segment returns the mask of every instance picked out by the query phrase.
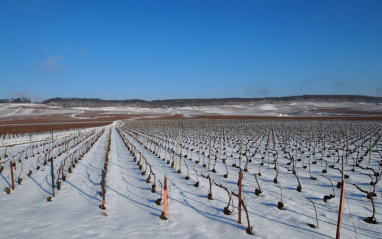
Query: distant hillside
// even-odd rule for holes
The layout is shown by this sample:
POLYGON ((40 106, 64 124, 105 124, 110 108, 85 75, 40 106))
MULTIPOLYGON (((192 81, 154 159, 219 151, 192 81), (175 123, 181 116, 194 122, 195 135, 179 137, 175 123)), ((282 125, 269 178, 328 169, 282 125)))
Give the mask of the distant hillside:
POLYGON ((199 99, 178 99, 158 100, 148 101, 136 99, 126 100, 106 100, 94 98, 52 98, 41 103, 46 104, 63 107, 104 107, 127 106, 134 107, 157 108, 182 107, 193 106, 220 105, 231 105, 255 103, 265 103, 288 102, 302 102, 306 101, 313 102, 357 102, 378 103, 382 103, 382 97, 363 96, 355 95, 304 95, 300 96, 278 97, 254 98, 221 98, 199 99))

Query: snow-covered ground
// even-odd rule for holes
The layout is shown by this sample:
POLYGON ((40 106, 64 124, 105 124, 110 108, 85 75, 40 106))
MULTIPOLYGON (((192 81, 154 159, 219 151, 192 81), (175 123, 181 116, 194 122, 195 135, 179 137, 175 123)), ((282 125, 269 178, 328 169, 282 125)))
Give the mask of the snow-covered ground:
POLYGON ((356 111, 361 111, 357 114, 362 114, 362 112, 374 112, 377 114, 382 114, 382 106, 375 104, 341 102, 343 103, 321 102, 298 102, 294 103, 285 103, 263 104, 253 104, 233 105, 211 106, 188 107, 158 108, 148 109, 150 108, 126 107, 105 107, 95 108, 87 107, 71 108, 73 109, 87 111, 102 111, 106 114, 124 114, 128 113, 133 114, 140 114, 144 113, 155 114, 170 114, 197 115, 211 114, 226 115, 243 115, 266 116, 277 116, 281 114, 286 115, 293 115, 300 116, 298 115, 311 116, 320 116, 320 110, 340 110, 339 115, 343 114, 342 111, 349 109, 356 111))
POLYGON ((77 112, 76 110, 66 109, 60 107, 43 105, 44 104, 0 104, 0 117, 19 116, 27 115, 31 116, 53 114, 65 114, 77 112))
POLYGON ((280 102, 276 103, 268 104, 263 103, 255 104, 230 105, 212 106, 160 108, 119 107, 84 107, 62 108, 56 106, 52 106, 40 104, 0 104, 0 120, 8 120, 12 119, 54 116, 60 115, 69 117, 73 119, 84 120, 109 117, 107 115, 124 115, 128 116, 132 114, 147 115, 158 115, 158 116, 179 114, 184 116, 191 117, 199 115, 235 115, 258 116, 281 116, 279 115, 289 116, 363 116, 382 115, 382 105, 378 104, 366 103, 338 102, 296 102, 292 103, 288 102, 280 102))
MULTIPOLYGON (((146 150, 141 143, 134 138, 136 134, 140 135, 137 139, 145 141, 146 134, 133 129, 122 131, 122 136, 146 158, 156 176, 156 193, 151 192, 153 176, 150 183, 146 183, 148 172, 143 176, 117 129, 117 122, 108 126, 91 148, 77 163, 71 174, 65 169, 66 181, 62 181, 61 190, 57 190, 52 202, 46 202, 51 193, 51 163, 43 164, 46 146, 37 143, 32 155, 25 159, 25 153, 30 151, 28 138, 23 139, 27 143, 7 148, 7 154, 16 160, 15 179, 20 175, 23 179, 21 186, 16 183, 16 189, 8 196, 4 190, 0 194, 0 238, 289 238, 335 238, 340 189, 334 188, 336 197, 325 203, 321 198, 333 192, 328 180, 320 175, 324 166, 317 164, 312 166, 312 173, 318 180, 311 180, 307 169, 302 169, 299 161, 299 175, 303 189, 301 193, 296 191, 297 182, 295 176, 285 168, 279 167, 279 184, 274 184, 275 171, 272 164, 261 166, 262 176, 257 176, 263 192, 259 197, 253 193, 257 187, 254 174, 259 172, 261 153, 257 153, 244 174, 243 183, 243 193, 255 235, 249 236, 245 231, 247 224, 244 210, 242 214, 242 224, 238 224, 237 197, 232 196, 235 207, 232 215, 223 215, 223 208, 227 205, 228 195, 225 190, 213 185, 213 200, 208 200, 209 180, 200 175, 210 175, 218 183, 237 193, 238 168, 231 167, 238 146, 227 147, 229 177, 224 179, 225 167, 221 160, 216 163, 216 173, 212 173, 210 169, 194 162, 203 159, 202 153, 196 153, 197 148, 189 143, 183 142, 182 154, 188 156, 182 159, 181 174, 161 159, 170 157, 163 146, 158 157, 151 151, 155 149, 152 143, 146 150), (108 168, 105 210, 100 210, 101 173, 104 165, 109 128, 111 131, 111 143, 108 168), (168 176, 169 210, 169 220, 164 221, 159 218, 163 209, 163 205, 157 205, 154 201, 160 197, 160 187, 159 180, 163 183, 164 174, 168 176), (317 224, 313 206, 306 198, 313 200, 317 208, 319 228, 310 228, 307 224, 317 224), (283 189, 284 210, 278 210, 277 203, 280 199, 280 190, 277 185, 283 189), (197 170, 200 187, 193 187, 197 179, 193 168, 197 170), (190 180, 184 180, 187 173, 186 162, 189 167, 190 180), (32 169, 31 178, 26 175, 32 169), (191 148, 196 149, 191 154, 191 148)), ((342 238, 356 238, 354 230, 359 238, 382 238, 381 224, 367 224, 361 220, 370 215, 371 202, 352 185, 347 185, 342 238)), ((51 151, 50 156, 54 158, 53 162, 56 181, 59 177, 58 169, 67 156, 79 159, 80 152, 102 129, 81 130, 81 137, 90 136, 79 143, 74 137, 79 135, 79 131, 66 132, 55 138, 58 146, 51 151), (70 140, 68 151, 60 154, 65 148, 64 140, 70 140)), ((11 187, 11 175, 9 162, 4 165, 4 171, 0 174, 1 188, 11 187)), ((355 182, 368 190, 369 176, 361 174, 352 174, 348 182, 355 182)), ((381 188, 379 183, 376 188, 377 196, 374 200, 377 220, 382 220, 381 188)), ((328 169, 326 176, 332 179, 334 184, 341 179, 336 169, 328 169)), ((40 135, 41 142, 49 142, 50 134, 40 135)), ((0 147, 1 162, 4 162, 4 147, 0 147)), ((372 156, 375 165, 379 156, 374 152, 372 156)), ((279 155, 280 163, 285 162, 284 155, 279 155)), ((168 144, 175 149, 175 141, 168 144)), ((250 153, 255 153, 255 148, 251 148, 250 153)))
POLYGON ((148 109, 150 108, 127 107, 99 107, 95 108, 87 107, 82 107, 72 108, 72 109, 88 111, 104 111, 106 114, 111 112, 115 114, 123 114, 127 112, 135 114, 143 113, 160 114, 184 114, 188 115, 207 114, 234 115, 255 115, 276 116, 280 114, 289 115, 287 114, 304 115, 319 116, 318 112, 313 111, 322 109, 325 110, 331 109, 335 110, 337 109, 341 110, 350 109, 356 111, 374 112, 378 114, 382 114, 382 106, 377 104, 367 103, 337 102, 305 102, 285 103, 277 102, 279 103, 267 104, 260 103, 258 104, 227 105, 217 106, 181 107, 165 108, 156 108, 148 109))

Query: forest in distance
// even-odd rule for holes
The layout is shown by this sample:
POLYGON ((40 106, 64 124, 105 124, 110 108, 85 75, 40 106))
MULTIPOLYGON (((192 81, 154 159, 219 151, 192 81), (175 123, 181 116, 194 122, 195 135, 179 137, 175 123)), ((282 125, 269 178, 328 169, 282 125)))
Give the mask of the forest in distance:
POLYGON ((158 108, 178 107, 201 106, 225 105, 246 104, 276 103, 279 102, 306 102, 310 101, 317 102, 355 102, 378 103, 382 103, 382 97, 351 95, 303 95, 301 96, 275 97, 253 98, 210 98, 188 99, 177 99, 155 100, 150 101, 137 99, 123 100, 106 100, 93 98, 54 98, 43 101, 42 103, 45 104, 64 107, 64 108, 71 107, 100 107, 123 106, 135 107, 158 108))
MULTIPOLYGON (((179 107, 195 106, 218 105, 250 104, 254 104, 284 102, 354 102, 377 103, 382 103, 382 97, 355 95, 303 95, 299 96, 274 97, 254 98, 208 98, 186 99, 177 99, 155 100, 150 101, 138 99, 116 100, 107 100, 95 98, 67 98, 57 97, 45 100, 40 103, 54 106, 58 106, 66 108, 73 107, 103 107, 122 106, 139 107, 156 108, 179 107)), ((21 98, 0 99, 0 103, 31 103, 33 102, 29 99, 23 97, 21 98)))

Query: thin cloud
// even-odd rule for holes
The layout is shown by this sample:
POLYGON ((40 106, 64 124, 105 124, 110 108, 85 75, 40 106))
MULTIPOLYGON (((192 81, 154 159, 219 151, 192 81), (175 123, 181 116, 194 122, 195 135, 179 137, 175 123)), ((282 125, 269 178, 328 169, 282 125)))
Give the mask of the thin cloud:
POLYGON ((57 56, 53 56, 49 57, 45 60, 43 61, 37 62, 37 66, 38 64, 44 71, 51 72, 56 72, 61 68, 62 56, 58 55, 57 56))
POLYGON ((84 56, 88 55, 88 50, 85 48, 81 48, 77 50, 77 55, 84 56))

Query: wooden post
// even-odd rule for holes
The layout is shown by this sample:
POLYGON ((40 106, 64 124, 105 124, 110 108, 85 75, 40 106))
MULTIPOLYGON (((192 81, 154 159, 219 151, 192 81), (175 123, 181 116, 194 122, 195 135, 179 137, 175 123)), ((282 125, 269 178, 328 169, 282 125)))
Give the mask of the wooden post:
POLYGON ((342 222, 342 217, 344 204, 345 188, 345 184, 346 184, 344 176, 344 158, 342 158, 342 182, 341 195, 339 209, 338 219, 337 224, 336 239, 340 239, 341 228, 342 222))
POLYGON ((239 167, 241 171, 242 165, 242 139, 240 139, 239 150, 239 167))
POLYGON ((179 140, 180 134, 180 130, 179 128, 178 134, 176 140, 176 153, 175 151, 176 156, 174 158, 175 164, 175 171, 177 168, 177 159, 176 155, 177 156, 179 157, 179 142, 180 138, 179 140))
POLYGON ((55 193, 54 182, 54 168, 53 161, 53 157, 50 158, 51 164, 51 170, 52 186, 52 196, 55 197, 55 193))
POLYGON ((242 173, 240 170, 239 175, 239 195, 238 210, 238 223, 241 224, 241 207, 242 201, 241 196, 242 180, 242 173))
MULTIPOLYGON (((349 128, 347 128, 347 132, 346 145, 346 164, 348 164, 348 160, 349 146, 349 128)), ((322 163, 322 160, 321 161, 322 163)))
POLYGON ((11 160, 10 161, 11 174, 12 186, 12 190, 15 190, 15 185, 14 184, 15 180, 14 179, 13 164, 11 160))
POLYGON ((29 136, 30 143, 30 147, 31 155, 30 153, 31 157, 33 155, 32 142, 32 133, 30 133, 29 136))
POLYGON ((294 157, 292 164, 293 162, 293 172, 295 172, 295 168, 297 163, 295 162, 297 162, 298 152, 299 142, 297 138, 296 141, 296 152, 295 159, 294 157))
POLYGON ((369 153, 369 166, 371 162, 372 145, 372 136, 370 132, 370 138, 369 153))
POLYGON ((341 195, 339 209, 338 219, 337 226, 336 239, 340 239, 341 228, 342 222, 342 217, 344 204, 345 188, 346 183, 344 180, 342 183, 341 195))
POLYGON ((211 155, 211 137, 209 137, 209 149, 208 164, 208 169, 210 169, 210 165, 211 155))
POLYGON ((106 188, 106 181, 105 183, 106 179, 105 170, 102 170, 102 204, 105 204, 105 200, 106 188))

